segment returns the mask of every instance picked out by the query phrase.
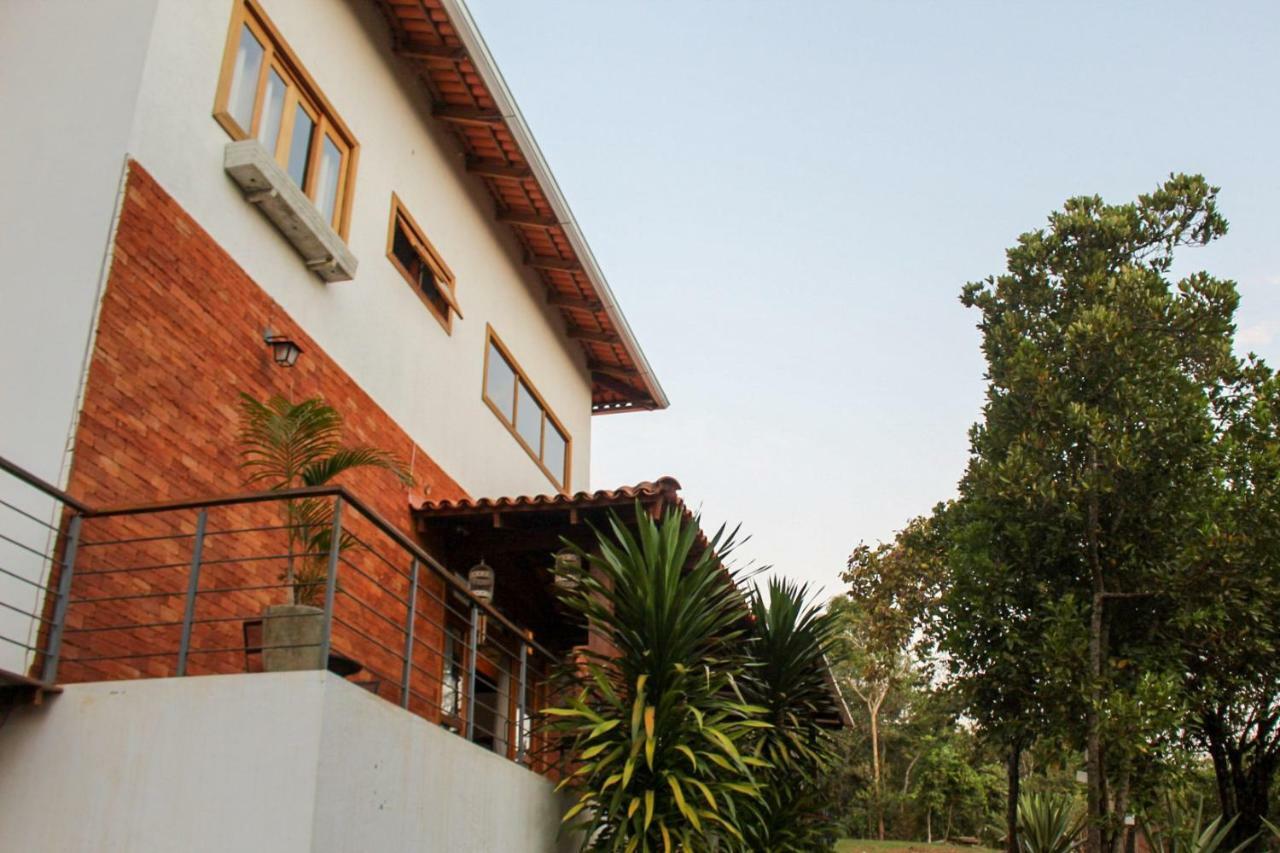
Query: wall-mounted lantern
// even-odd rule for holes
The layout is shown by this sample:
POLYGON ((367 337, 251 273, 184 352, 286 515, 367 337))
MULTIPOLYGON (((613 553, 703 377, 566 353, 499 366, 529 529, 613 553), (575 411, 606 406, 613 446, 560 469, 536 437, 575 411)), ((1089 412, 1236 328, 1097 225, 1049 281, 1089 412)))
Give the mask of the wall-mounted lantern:
POLYGON ((302 352, 301 347, 289 337, 275 334, 268 328, 264 334, 264 339, 271 349, 274 362, 279 366, 289 368, 294 366, 302 352))

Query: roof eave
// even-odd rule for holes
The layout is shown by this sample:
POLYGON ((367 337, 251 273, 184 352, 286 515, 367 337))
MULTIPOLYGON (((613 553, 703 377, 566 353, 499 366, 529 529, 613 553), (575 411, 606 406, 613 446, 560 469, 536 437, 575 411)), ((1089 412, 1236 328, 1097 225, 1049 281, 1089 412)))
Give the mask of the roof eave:
MULTIPOLYGON (((554 212, 593 286, 624 347, 631 355, 653 404, 636 408, 665 410, 669 405, 669 400, 631 329, 575 218, 573 213, 467 7, 464 0, 439 0, 489 92, 554 212)), ((604 411, 623 411, 628 409, 618 408, 604 411)))

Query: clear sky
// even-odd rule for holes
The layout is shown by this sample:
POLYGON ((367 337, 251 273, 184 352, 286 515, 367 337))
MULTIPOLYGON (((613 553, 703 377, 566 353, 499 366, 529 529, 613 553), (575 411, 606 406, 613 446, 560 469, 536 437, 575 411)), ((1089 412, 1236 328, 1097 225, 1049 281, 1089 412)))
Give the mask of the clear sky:
POLYGON ((963 283, 1002 271, 1004 250, 1071 195, 1096 193, 1119 203, 1151 189, 1171 171, 1201 172, 1223 189, 1219 200, 1232 230, 1219 244, 1188 256, 1187 264, 1239 282, 1241 345, 1280 363, 1280 2, 752 2, 748 0, 469 0, 470 7, 672 403, 669 411, 597 417, 593 423, 593 488, 613 487, 670 474, 682 481, 686 501, 703 509, 705 526, 738 521, 754 538, 741 553, 836 593, 844 560, 857 541, 887 538, 909 518, 952 496, 967 459, 967 430, 980 411, 984 380, 974 316, 957 301, 963 283))

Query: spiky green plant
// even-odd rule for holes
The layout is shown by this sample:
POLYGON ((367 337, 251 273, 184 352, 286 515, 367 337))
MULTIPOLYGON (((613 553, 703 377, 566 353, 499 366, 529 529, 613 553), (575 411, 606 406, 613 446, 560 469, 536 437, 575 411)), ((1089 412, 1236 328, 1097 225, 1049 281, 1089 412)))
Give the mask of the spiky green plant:
POLYGON ((751 753, 772 766, 756 775, 763 784, 763 799, 743 826, 751 850, 767 850, 773 853, 802 853, 829 848, 832 835, 823 816, 820 781, 836 757, 832 738, 816 721, 832 704, 825 659, 835 638, 836 625, 832 616, 810 601, 809 588, 776 577, 768 582, 765 595, 758 587, 751 596, 751 628, 746 649, 752 664, 743 691, 750 702, 766 709, 764 717, 772 726, 757 733, 751 753))
POLYGON ((560 705, 546 710, 575 769, 560 785, 573 793, 575 801, 564 817, 566 828, 580 833, 583 851, 696 851, 745 849, 740 825, 745 811, 760 801, 760 787, 752 774, 767 764, 746 751, 751 733, 768 725, 757 718, 765 709, 749 705, 740 694, 740 654, 746 610, 736 574, 724 568, 735 539, 722 528, 703 549, 698 547, 699 523, 672 508, 656 523, 637 503, 634 533, 613 513, 607 530, 598 530, 594 554, 576 548, 581 564, 575 567, 562 560, 558 569, 562 599, 617 651, 608 655, 585 652, 568 675, 572 683, 560 705))
POLYGON ((1023 853, 1068 853, 1080 846, 1084 820, 1077 815, 1072 797, 1047 793, 1024 793, 1018 799, 1018 844, 1023 853))
MULTIPOLYGON (((412 486, 413 480, 403 465, 392 453, 368 446, 342 444, 343 416, 320 397, 294 403, 277 394, 264 403, 243 392, 240 396, 240 426, 241 466, 247 486, 264 485, 273 491, 326 485, 344 472, 360 468, 379 468, 392 472, 401 483, 412 486)), ((332 538, 332 500, 325 498, 304 498, 285 501, 285 519, 289 553, 282 577, 294 603, 317 605, 322 603, 327 566, 326 557, 332 538)), ((339 545, 344 548, 352 546, 356 540, 345 532, 339 545)))
MULTIPOLYGON (((1150 815, 1143 823, 1142 830, 1148 846, 1155 853, 1217 853, 1229 837, 1237 818, 1233 817, 1224 823, 1220 815, 1205 825, 1204 798, 1199 798, 1194 812, 1183 799, 1166 795, 1156 814, 1150 815)), ((1259 837, 1255 834, 1226 853, 1240 853, 1250 847, 1259 837)))

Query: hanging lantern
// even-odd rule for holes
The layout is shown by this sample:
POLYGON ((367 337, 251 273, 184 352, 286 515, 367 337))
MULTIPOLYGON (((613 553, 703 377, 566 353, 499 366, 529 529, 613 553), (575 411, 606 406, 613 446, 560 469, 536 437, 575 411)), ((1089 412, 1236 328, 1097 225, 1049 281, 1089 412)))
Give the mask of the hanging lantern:
POLYGON ((468 571, 468 587, 473 596, 478 600, 487 604, 492 602, 494 595, 496 578, 494 570, 482 559, 468 571))
POLYGON ((558 588, 566 591, 571 590, 577 586, 577 576, 582 567, 582 560, 580 555, 572 549, 566 548, 554 554, 553 581, 558 588))
POLYGON ((582 565, 580 554, 571 549, 565 548, 555 554, 555 570, 559 573, 581 570, 582 565))

